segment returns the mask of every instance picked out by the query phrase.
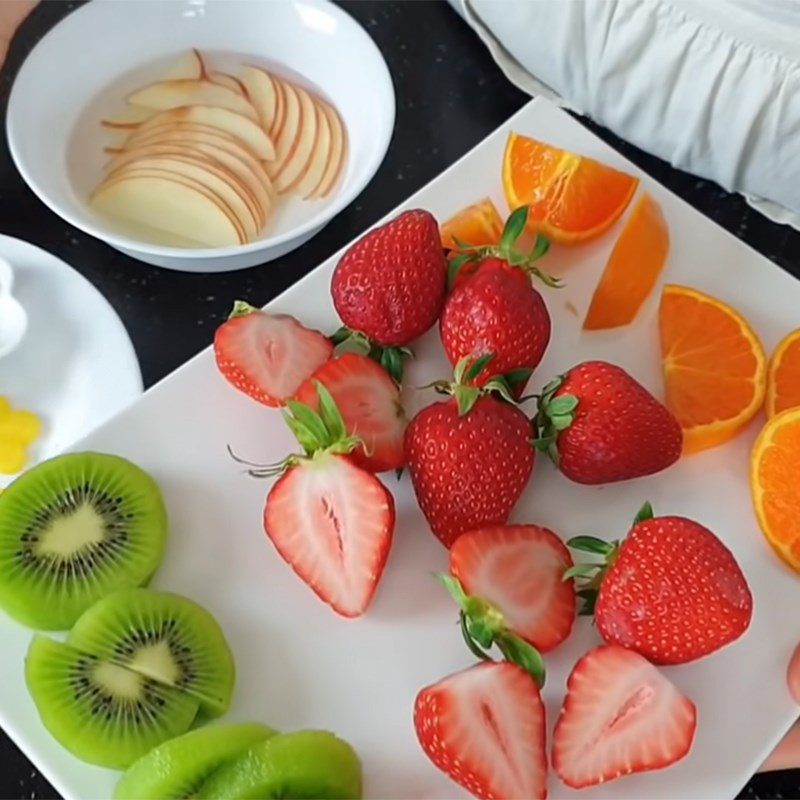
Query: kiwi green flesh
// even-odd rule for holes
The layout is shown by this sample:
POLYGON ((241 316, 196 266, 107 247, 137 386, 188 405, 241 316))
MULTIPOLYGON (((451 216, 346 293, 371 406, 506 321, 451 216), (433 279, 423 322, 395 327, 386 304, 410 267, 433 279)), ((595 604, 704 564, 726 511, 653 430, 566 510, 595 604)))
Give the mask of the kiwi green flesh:
POLYGON ((251 748, 216 770, 200 788, 196 796, 205 800, 266 800, 276 798, 291 798, 295 800, 360 800, 362 789, 361 766, 358 757, 348 743, 325 731, 300 731, 276 736, 251 748))
POLYGON ((70 631, 67 641, 74 648, 107 660, 167 686, 176 688, 196 698, 204 715, 211 718, 224 714, 230 706, 235 680, 235 670, 233 656, 219 624, 209 612, 193 601, 179 595, 134 587, 107 595, 84 613, 70 631))
POLYGON ((25 665, 26 683, 44 725, 62 746, 84 761, 108 768, 123 769, 161 743, 187 731, 197 715, 198 703, 195 698, 112 663, 83 653, 66 644, 35 635, 28 652, 25 665))
POLYGON ((115 789, 114 800, 175 800, 192 797, 200 787, 216 769, 251 746, 275 736, 277 731, 258 723, 212 725, 192 731, 158 746, 131 765, 119 781, 115 789))
POLYGON ((41 463, 24 473, 0 495, 0 607, 17 620, 34 628, 53 630, 68 629, 86 608, 112 590, 147 583, 161 561, 166 539, 167 517, 159 486, 137 466, 117 456, 88 452, 62 455, 41 463))

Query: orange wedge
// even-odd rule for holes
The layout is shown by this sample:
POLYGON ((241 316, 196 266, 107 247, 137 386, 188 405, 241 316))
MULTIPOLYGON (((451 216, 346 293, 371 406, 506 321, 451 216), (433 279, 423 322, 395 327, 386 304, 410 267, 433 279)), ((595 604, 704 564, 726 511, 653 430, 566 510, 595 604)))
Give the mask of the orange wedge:
POLYGON ((455 239, 475 246, 492 245, 499 243, 503 229, 503 222, 493 202, 488 197, 461 210, 440 226, 440 231, 442 246, 447 249, 457 249, 455 239))
POLYGON ((800 471, 800 408, 792 408, 779 413, 768 421, 755 442, 751 458, 750 483, 755 513, 765 537, 782 559, 800 573, 800 482, 796 479, 800 471))
POLYGON ((684 453, 692 453, 719 445, 735 437, 749 422, 761 408, 764 398, 766 378, 766 357, 759 339, 745 318, 737 311, 718 299, 687 287, 666 285, 662 294, 659 316, 662 361, 666 393, 666 403, 684 430, 684 453))
POLYGON ((529 228, 532 232, 539 232, 556 242, 567 244, 586 241, 599 235, 609 228, 627 207, 639 183, 638 179, 593 160, 512 132, 508 139, 503 160, 502 173, 503 188, 509 207, 513 210, 523 205, 530 205, 529 228))
POLYGON ((585 330, 595 330, 619 327, 631 323, 642 305, 651 292, 665 264, 669 249, 669 229, 660 207, 649 194, 643 194, 634 207, 615 244, 601 279, 595 291, 583 325, 585 330))
POLYGON ((788 334, 778 345, 771 359, 768 372, 765 402, 765 410, 768 418, 784 410, 800 406, 800 328, 788 334))

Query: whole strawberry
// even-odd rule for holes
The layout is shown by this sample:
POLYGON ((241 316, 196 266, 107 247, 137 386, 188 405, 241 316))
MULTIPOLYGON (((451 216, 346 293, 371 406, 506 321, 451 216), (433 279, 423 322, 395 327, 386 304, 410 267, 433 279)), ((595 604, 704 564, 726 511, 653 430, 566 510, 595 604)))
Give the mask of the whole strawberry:
POLYGON ((602 555, 602 564, 583 564, 567 570, 564 577, 575 577, 584 582, 579 594, 587 602, 583 613, 594 611, 598 630, 606 642, 634 650, 655 664, 678 664, 693 661, 715 651, 739 638, 749 626, 752 615, 752 598, 746 579, 729 549, 709 530, 695 521, 678 516, 654 517, 651 506, 647 503, 637 516, 632 529, 623 541, 608 542, 592 537, 576 537, 567 543, 571 548, 602 555))
MULTIPOLYGON (((531 276, 535 275, 549 285, 556 285, 556 281, 542 273, 532 264, 548 250, 548 240, 539 237, 530 255, 514 250, 514 244, 526 226, 528 207, 521 207, 509 216, 499 246, 468 248, 465 255, 456 256, 451 263, 452 290, 445 303, 440 320, 440 336, 451 365, 466 357, 475 359, 487 353, 493 353, 494 357, 489 367, 480 375, 480 382, 484 382, 496 375, 511 374, 517 369, 534 370, 542 360, 551 336, 551 320, 542 296, 532 285, 531 276)), ((521 392, 525 384, 518 384, 516 388, 521 392)))
POLYGON ((564 475, 580 484, 600 484, 626 480, 656 473, 670 466, 680 457, 683 438, 681 427, 671 412, 625 371, 616 365, 601 361, 589 361, 578 365, 543 389, 535 422, 538 431, 537 448, 548 453, 564 475))
POLYGON ((331 279, 331 293, 337 313, 348 330, 337 335, 339 340, 352 333, 379 348, 397 348, 407 345, 431 328, 439 316, 445 296, 447 266, 436 219, 425 210, 409 210, 382 226, 370 231, 348 249, 338 262, 331 279))
POLYGON ((438 387, 455 395, 446 401, 432 404, 419 412, 406 429, 404 441, 405 458, 418 502, 434 534, 448 547, 465 531, 484 525, 505 523, 530 478, 534 461, 530 422, 514 404, 491 394, 498 387, 510 399, 508 387, 495 379, 480 390, 472 385, 487 361, 488 356, 469 366, 465 360, 456 367, 456 383, 438 387))

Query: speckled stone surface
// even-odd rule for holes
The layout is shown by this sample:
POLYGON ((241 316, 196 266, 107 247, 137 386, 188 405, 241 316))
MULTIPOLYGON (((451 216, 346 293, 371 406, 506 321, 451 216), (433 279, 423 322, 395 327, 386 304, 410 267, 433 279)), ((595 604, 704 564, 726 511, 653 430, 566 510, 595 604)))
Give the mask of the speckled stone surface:
MULTIPOLYGON (((341 3, 370 32, 389 64, 398 97, 397 125, 388 156, 371 185, 318 236, 296 252, 261 268, 219 275, 192 275, 160 270, 132 260, 67 225, 39 202, 19 177, 10 159, 4 135, 0 140, 0 232, 28 240, 58 255, 79 270, 105 294, 127 327, 139 357, 146 386, 152 384, 210 343, 214 329, 236 297, 260 304, 267 302, 398 204, 484 138, 528 99, 508 83, 473 33, 444 2, 361 1, 341 3)), ((590 128, 686 201, 782 267, 800 277, 800 233, 768 222, 738 197, 730 195, 715 185, 678 171, 591 124, 590 128)), ((43 34, 79 4, 47 0, 38 7, 19 32, 0 77, 0 115, 4 119, 10 85, 24 57, 43 34)), ((7 737, 0 733, 0 798, 45 798, 58 796, 7 737)), ((800 770, 758 776, 743 789, 741 798, 800 798, 800 770)))

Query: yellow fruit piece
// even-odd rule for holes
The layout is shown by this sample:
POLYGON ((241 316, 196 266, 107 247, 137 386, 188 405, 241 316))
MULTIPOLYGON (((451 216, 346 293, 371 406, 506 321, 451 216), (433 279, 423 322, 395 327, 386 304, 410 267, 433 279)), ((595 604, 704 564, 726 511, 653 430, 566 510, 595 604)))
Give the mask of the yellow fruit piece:
POLYGON ((37 415, 31 412, 19 409, 14 409, 7 398, 0 396, 0 474, 14 474, 20 472, 26 465, 28 457, 26 448, 38 438, 41 432, 41 422, 37 415))

